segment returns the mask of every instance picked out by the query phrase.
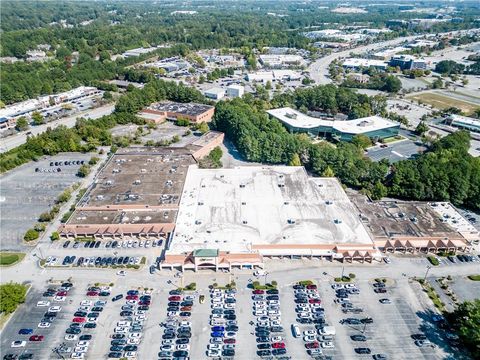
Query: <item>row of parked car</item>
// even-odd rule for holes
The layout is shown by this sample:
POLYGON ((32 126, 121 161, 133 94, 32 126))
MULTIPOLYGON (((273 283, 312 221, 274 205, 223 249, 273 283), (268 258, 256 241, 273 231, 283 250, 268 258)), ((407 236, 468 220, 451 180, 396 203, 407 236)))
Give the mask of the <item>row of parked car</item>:
MULTIPOLYGON (((122 305, 120 313, 121 320, 117 322, 111 337, 109 352, 107 358, 137 358, 138 348, 143 336, 144 326, 147 319, 147 314, 150 308, 152 297, 150 291, 143 291, 141 294, 139 290, 132 289, 127 291, 125 298, 125 304, 122 305)), ((111 301, 117 301, 123 298, 123 294, 117 294, 111 301)))
POLYGON ((164 327, 160 349, 158 356, 159 360, 188 360, 190 351, 190 340, 192 336, 191 322, 189 321, 194 303, 195 295, 190 294, 186 294, 182 291, 177 289, 169 292, 166 321, 161 324, 164 327))
POLYGON ((233 358, 236 353, 236 338, 238 330, 238 325, 236 313, 236 289, 224 289, 212 288, 210 292, 211 304, 210 327, 211 325, 210 340, 207 346, 206 356, 213 358, 233 358))
MULTIPOLYGON (((140 247, 147 248, 161 246, 163 241, 162 239, 158 240, 127 240, 121 241, 113 240, 104 242, 97 240, 91 240, 85 241, 83 247, 86 248, 101 248, 103 243, 105 248, 135 248, 140 247)), ((66 240, 61 247, 68 248, 71 243, 73 248, 79 248, 82 242, 66 240)))
MULTIPOLYGON (((97 322, 100 315, 103 311, 107 301, 98 299, 96 301, 86 298, 80 302, 79 306, 73 315, 73 318, 69 326, 65 332, 66 334, 64 338, 67 342, 63 344, 56 351, 62 354, 71 354, 69 358, 76 359, 85 359, 90 347, 93 336, 91 332, 97 327, 97 322)), ((94 286, 86 288, 86 296, 90 297, 106 296, 110 295, 110 287, 101 287, 94 286)))
POLYGON ((329 359, 330 357, 323 354, 324 349, 334 349, 335 328, 328 325, 325 319, 325 311, 322 305, 322 301, 316 284, 308 282, 301 282, 293 285, 296 306, 295 310, 297 314, 297 322, 300 324, 306 324, 307 326, 302 334, 298 325, 294 324, 292 327, 292 332, 294 336, 298 337, 302 336, 307 354, 313 358, 329 359))
POLYGON ((281 322, 281 316, 279 292, 278 288, 271 288, 266 290, 260 289, 256 289, 252 290, 253 309, 253 313, 256 317, 255 326, 255 332, 257 347, 257 353, 258 357, 285 356, 287 352, 285 341, 285 331, 281 322))
POLYGON ((86 162, 83 160, 71 160, 69 161, 55 161, 50 162, 50 167, 59 166, 65 166, 82 165, 86 162))

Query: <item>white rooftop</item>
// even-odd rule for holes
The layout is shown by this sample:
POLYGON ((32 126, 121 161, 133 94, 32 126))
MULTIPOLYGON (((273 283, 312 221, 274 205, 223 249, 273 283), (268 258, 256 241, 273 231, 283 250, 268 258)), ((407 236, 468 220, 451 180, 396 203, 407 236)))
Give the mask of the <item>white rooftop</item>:
POLYGON ((369 66, 378 67, 387 67, 388 64, 385 61, 372 59, 354 58, 348 58, 350 59, 346 59, 343 63, 343 66, 348 67, 371 67, 369 66))
POLYGON ((205 94, 210 94, 215 95, 224 94, 225 92, 225 90, 219 87, 213 87, 204 91, 205 94))
POLYGON ((317 118, 309 116, 289 107, 283 107, 285 108, 280 108, 268 110, 267 113, 268 113, 282 122, 292 127, 306 129, 310 129, 322 126, 323 127, 331 127, 331 128, 344 133, 355 134, 359 134, 387 128, 399 125, 379 116, 373 116, 351 120, 334 120, 317 118))
POLYGON ((188 171, 178 213, 175 232, 168 253, 177 254, 203 248, 218 248, 223 251, 240 252, 249 252, 252 245, 267 244, 275 245, 294 244, 372 244, 372 241, 360 220, 359 215, 343 190, 340 183, 334 178, 310 178, 303 167, 277 166, 247 166, 230 169, 200 169, 195 165, 191 165, 188 171))

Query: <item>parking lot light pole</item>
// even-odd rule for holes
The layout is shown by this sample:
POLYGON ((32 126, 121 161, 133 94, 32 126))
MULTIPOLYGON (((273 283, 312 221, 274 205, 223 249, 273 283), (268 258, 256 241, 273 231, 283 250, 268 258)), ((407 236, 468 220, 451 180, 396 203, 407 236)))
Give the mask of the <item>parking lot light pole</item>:
POLYGON ((427 265, 425 274, 424 278, 424 282, 425 282, 429 271, 431 268, 431 266, 429 265, 427 265))
POLYGON ((268 272, 265 272, 264 277, 264 285, 266 285, 267 277, 269 274, 268 272))

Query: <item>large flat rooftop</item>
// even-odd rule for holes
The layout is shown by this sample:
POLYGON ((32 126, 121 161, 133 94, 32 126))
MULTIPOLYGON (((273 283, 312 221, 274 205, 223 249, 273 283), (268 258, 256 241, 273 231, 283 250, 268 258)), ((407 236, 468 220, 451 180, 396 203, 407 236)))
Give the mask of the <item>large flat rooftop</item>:
POLYGON ((158 103, 152 104, 147 108, 153 110, 186 115, 192 116, 196 116, 200 115, 209 110, 213 108, 212 106, 203 104, 191 103, 162 102, 158 103))
POLYGON ((240 252, 250 252, 253 245, 276 245, 301 244, 305 245, 372 244, 372 240, 360 220, 359 214, 346 195, 339 182, 334 178, 310 178, 303 167, 273 166, 258 166, 238 167, 231 169, 199 169, 195 166, 191 166, 187 175, 178 213, 175 233, 170 246, 169 254, 179 254, 203 248, 218 248, 223 251, 240 252))

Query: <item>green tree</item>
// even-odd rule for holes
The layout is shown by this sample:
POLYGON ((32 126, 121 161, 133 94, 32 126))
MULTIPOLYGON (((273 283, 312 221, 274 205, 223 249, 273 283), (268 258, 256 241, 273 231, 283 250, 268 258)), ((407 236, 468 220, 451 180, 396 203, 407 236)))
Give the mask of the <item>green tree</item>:
POLYGON ((363 150, 367 148, 372 145, 372 143, 371 139, 367 136, 362 134, 358 134, 353 137, 351 142, 356 146, 363 150))
POLYGON ((44 119, 42 115, 37 111, 36 111, 32 113, 31 117, 33 121, 34 125, 39 125, 44 124, 44 119))
POLYGON ((208 127, 208 123, 204 122, 202 122, 198 125, 197 130, 199 131, 203 134, 204 134, 210 130, 209 125, 208 127))
POLYGON ((433 89, 438 89, 443 88, 444 84, 442 80, 439 78, 437 78, 433 81, 432 86, 433 89))
POLYGON ((83 166, 82 164, 78 170, 77 175, 78 176, 83 178, 89 175, 91 169, 89 165, 85 164, 83 166))
POLYGON ((384 81, 384 85, 381 89, 388 92, 394 93, 398 92, 402 87, 401 82, 397 77, 392 75, 387 75, 384 81))
POLYGON ((371 190, 370 195, 373 200, 379 200, 388 195, 388 188, 383 184, 379 181, 377 181, 371 190))
POLYGON ((25 302, 26 293, 27 291, 27 286, 20 284, 11 282, 9 283, 0 285, 0 312, 8 314, 14 312, 19 305, 25 302))
POLYGON ((266 83, 265 88, 266 90, 270 90, 272 89, 272 85, 270 80, 269 79, 266 83))
POLYGON ((452 313, 448 313, 446 317, 450 324, 455 330, 458 335, 460 340, 464 345, 474 356, 480 354, 480 299, 476 299, 472 301, 466 301, 458 305, 458 306, 452 313))
POLYGON ((294 153, 291 160, 290 159, 289 166, 301 166, 302 164, 299 155, 296 153, 294 153))
POLYGON ((39 234, 36 230, 32 229, 28 229, 24 236, 24 240, 28 242, 31 241, 38 239, 39 235, 39 234))
POLYGON ((58 232, 54 231, 54 233, 53 231, 50 237, 51 241, 56 241, 60 239, 60 236, 58 232))
POLYGON ((327 166, 325 170, 323 172, 321 176, 324 177, 334 177, 335 175, 335 174, 331 167, 329 166, 327 166))
POLYGON ((15 129, 18 131, 24 131, 28 129, 29 128, 29 124, 27 118, 24 116, 21 117, 17 119, 15 129))
POLYGON ((415 133, 420 136, 423 136, 429 129, 428 125, 425 122, 421 121, 417 126, 415 130, 415 133))
POLYGON ((113 96, 110 91, 105 91, 103 95, 103 99, 107 101, 109 101, 113 100, 113 96))

